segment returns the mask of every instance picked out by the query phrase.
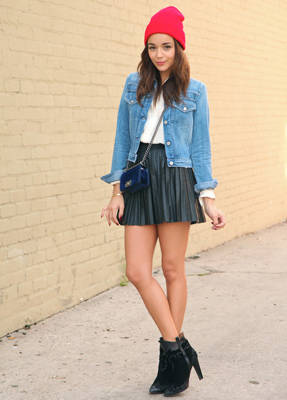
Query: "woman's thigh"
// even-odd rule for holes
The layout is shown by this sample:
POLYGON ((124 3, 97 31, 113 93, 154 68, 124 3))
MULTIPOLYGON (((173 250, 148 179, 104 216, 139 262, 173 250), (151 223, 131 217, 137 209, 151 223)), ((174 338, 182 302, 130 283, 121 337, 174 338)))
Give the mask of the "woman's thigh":
POLYGON ((155 246, 158 237, 157 230, 157 225, 145 225, 141 226, 137 225, 125 225, 125 245, 126 267, 126 274, 129 280, 134 283, 141 282, 146 279, 150 279, 152 276, 152 263, 155 246))
POLYGON ((163 272, 166 278, 175 278, 178 273, 184 273, 184 267, 185 255, 187 247, 188 242, 188 238, 190 227, 190 222, 189 221, 185 222, 177 222, 157 224, 157 228, 158 236, 161 249, 162 257, 162 264, 163 272))

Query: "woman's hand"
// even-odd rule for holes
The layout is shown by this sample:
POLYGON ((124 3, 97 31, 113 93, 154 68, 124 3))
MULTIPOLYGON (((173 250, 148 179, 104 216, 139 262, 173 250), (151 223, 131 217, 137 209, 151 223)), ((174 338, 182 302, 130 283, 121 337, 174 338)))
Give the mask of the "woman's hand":
POLYGON ((121 218, 123 214, 124 210, 124 199, 122 195, 118 196, 117 194, 117 196, 113 196, 107 206, 108 207, 103 208, 101 214, 101 218, 105 215, 107 219, 109 225, 111 225, 111 221, 115 223, 116 225, 120 225, 118 220, 117 217, 117 213, 119 209, 119 218, 121 218))
POLYGON ((218 210, 215 204, 215 199, 210 198, 206 197, 203 197, 204 208, 205 212, 212 220, 212 225, 213 223, 212 229, 216 230, 224 227, 226 223, 225 218, 223 214, 220 210, 218 210))

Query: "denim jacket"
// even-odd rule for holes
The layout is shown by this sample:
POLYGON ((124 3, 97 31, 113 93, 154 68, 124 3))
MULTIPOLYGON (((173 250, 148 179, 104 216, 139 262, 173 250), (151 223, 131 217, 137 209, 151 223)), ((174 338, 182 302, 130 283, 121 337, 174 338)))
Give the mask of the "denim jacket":
MULTIPOLYGON (((177 103, 173 100, 173 107, 167 107, 163 116, 163 123, 165 143, 165 151, 167 159, 167 165, 172 168, 179 167, 193 168, 194 173, 196 180, 194 187, 195 193, 200 193, 201 190, 208 189, 214 189, 218 183, 217 179, 212 179, 211 152, 209 130, 209 110, 207 94, 207 90, 205 84, 191 77, 186 96, 181 95, 182 103, 177 103)), ((124 169, 126 168, 128 160, 135 162, 136 160, 141 137, 147 117, 148 110, 152 102, 153 98, 152 94, 148 94, 142 98, 143 107, 140 106, 136 99, 136 93, 139 80, 139 75, 137 71, 128 75, 123 90, 118 110, 116 133, 113 151, 111 170, 108 174, 101 176, 101 179, 107 183, 119 180, 124 169)), ((154 87, 158 86, 155 79, 154 87)))

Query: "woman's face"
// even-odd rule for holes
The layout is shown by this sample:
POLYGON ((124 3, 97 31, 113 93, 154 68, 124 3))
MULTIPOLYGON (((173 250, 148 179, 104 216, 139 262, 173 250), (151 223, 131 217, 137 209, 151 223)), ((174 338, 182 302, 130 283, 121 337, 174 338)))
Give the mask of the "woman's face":
POLYGON ((167 34, 161 33, 156 33, 151 35, 148 39, 148 53, 151 60, 154 65, 159 71, 165 75, 169 75, 168 74, 174 61, 175 55, 175 46, 173 37, 167 34))

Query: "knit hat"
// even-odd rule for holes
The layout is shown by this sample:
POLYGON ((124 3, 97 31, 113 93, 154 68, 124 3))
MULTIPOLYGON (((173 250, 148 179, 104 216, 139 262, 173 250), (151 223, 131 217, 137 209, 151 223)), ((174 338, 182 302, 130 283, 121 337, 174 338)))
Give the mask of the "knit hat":
POLYGON ((185 34, 183 30, 183 25, 182 21, 184 20, 184 16, 177 8, 173 6, 169 6, 162 9, 152 16, 148 25, 147 26, 145 31, 144 42, 145 46, 150 35, 157 33, 164 33, 168 34, 178 40, 185 50, 185 34))

